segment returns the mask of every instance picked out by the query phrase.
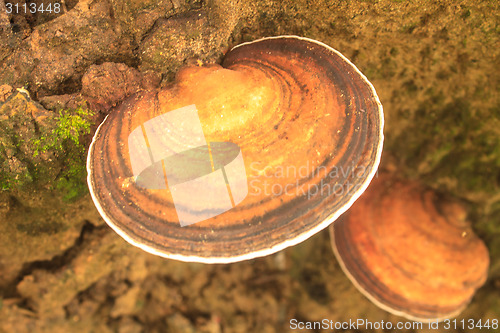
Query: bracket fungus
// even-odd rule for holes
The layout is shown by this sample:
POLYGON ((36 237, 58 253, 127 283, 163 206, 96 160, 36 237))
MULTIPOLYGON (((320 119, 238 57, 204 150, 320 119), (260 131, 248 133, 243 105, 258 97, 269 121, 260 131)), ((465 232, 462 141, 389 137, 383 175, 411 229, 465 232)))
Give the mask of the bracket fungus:
POLYGON ((339 52, 320 42, 294 36, 278 36, 238 45, 225 55, 222 65, 188 66, 179 71, 173 84, 161 90, 140 93, 130 98, 112 111, 96 131, 88 155, 88 183, 93 200, 103 218, 113 229, 130 243, 156 255, 179 260, 209 263, 229 263, 267 255, 303 241, 326 227, 351 206, 369 184, 379 164, 383 141, 383 116, 382 107, 373 87, 359 70, 339 52))
POLYGON ((458 315, 469 303, 477 289, 486 281, 489 263, 488 251, 483 242, 475 235, 466 219, 465 209, 458 201, 443 197, 431 190, 427 189, 416 183, 399 181, 387 175, 383 175, 373 181, 370 187, 342 218, 330 227, 333 250, 343 270, 357 288, 375 304, 385 310, 412 320, 425 321, 441 320, 458 315))

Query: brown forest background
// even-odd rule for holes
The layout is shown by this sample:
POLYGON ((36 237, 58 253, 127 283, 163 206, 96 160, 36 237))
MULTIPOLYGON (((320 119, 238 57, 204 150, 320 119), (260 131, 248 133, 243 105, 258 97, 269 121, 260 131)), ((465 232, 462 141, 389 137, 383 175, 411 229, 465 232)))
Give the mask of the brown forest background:
MULTIPOLYGON (((326 230, 297 246, 268 257, 230 265, 202 265, 165 260, 140 251, 117 236, 100 218, 86 189, 84 159, 91 135, 109 107, 139 89, 150 89, 170 83, 179 67, 192 61, 217 62, 234 45, 266 36, 295 34, 319 40, 337 49, 353 61, 375 86, 385 110, 386 140, 381 168, 404 178, 414 179, 465 202, 475 231, 486 242, 492 258, 488 281, 459 318, 500 319, 500 190, 499 15, 499 1, 409 1, 393 0, 367 1, 175 0, 65 0, 61 13, 7 14, 5 3, 24 4, 24 0, 0 2, 0 152, 0 332, 287 332, 291 317, 307 322, 326 318, 337 321, 361 318, 396 322, 402 319, 382 311, 365 299, 342 273, 332 253, 326 230)), ((53 1, 37 0, 28 2, 47 5, 53 1)))

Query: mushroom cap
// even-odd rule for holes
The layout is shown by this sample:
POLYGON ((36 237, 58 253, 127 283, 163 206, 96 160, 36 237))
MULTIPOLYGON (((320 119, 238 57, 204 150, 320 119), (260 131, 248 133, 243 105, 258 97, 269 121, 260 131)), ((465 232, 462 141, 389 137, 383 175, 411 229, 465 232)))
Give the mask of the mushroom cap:
POLYGON ((414 182, 396 180, 387 175, 382 175, 374 179, 370 187, 342 218, 330 227, 333 250, 343 270, 359 290, 373 302, 384 310, 413 320, 424 321, 440 320, 458 315, 470 301, 477 289, 486 281, 489 263, 488 251, 485 245, 474 233, 466 218, 465 209, 457 200, 445 197, 414 182))
POLYGON ((127 241, 151 253, 171 259, 209 263, 228 263, 267 255, 303 241, 326 227, 351 206, 368 185, 379 164, 383 141, 383 116, 382 107, 373 87, 359 70, 340 53, 320 42, 294 36, 281 36, 258 40, 236 46, 225 56, 222 65, 188 66, 178 72, 176 82, 162 90, 145 92, 133 96, 111 112, 97 130, 89 150, 87 163, 89 188, 94 202, 104 220, 127 241))

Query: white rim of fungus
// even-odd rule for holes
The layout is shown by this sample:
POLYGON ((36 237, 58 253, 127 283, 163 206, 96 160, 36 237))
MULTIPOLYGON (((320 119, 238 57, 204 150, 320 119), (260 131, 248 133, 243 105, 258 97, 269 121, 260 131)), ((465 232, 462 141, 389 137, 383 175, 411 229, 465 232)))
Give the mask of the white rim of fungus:
POLYGON ((162 257, 187 262, 196 262, 210 264, 225 264, 238 262, 271 255, 284 249, 298 244, 306 240, 332 224, 338 217, 348 210, 367 188, 377 171, 380 163, 384 138, 383 132, 384 122, 383 108, 378 96, 373 86, 366 77, 354 64, 338 51, 323 43, 309 38, 290 35, 267 37, 253 41, 240 44, 232 48, 231 51, 241 46, 259 42, 265 40, 286 38, 304 40, 321 46, 333 52, 350 65, 354 70, 368 85, 373 95, 373 97, 378 107, 380 128, 379 137, 379 142, 373 167, 365 181, 354 193, 346 204, 332 214, 319 224, 292 239, 289 239, 272 247, 230 257, 202 257, 194 255, 184 255, 172 253, 165 253, 146 244, 137 241, 121 229, 106 215, 95 194, 92 183, 92 171, 90 168, 90 160, 96 139, 98 137, 101 126, 105 123, 107 116, 99 126, 95 133, 91 143, 87 157, 87 168, 88 172, 87 181, 92 199, 101 216, 112 229, 129 243, 147 252, 162 257))

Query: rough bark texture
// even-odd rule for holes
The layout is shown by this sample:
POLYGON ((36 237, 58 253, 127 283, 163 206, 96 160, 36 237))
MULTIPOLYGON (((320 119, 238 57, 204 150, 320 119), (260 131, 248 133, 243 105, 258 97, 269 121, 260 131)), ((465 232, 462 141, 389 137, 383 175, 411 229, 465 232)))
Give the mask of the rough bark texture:
MULTIPOLYGON (((166 1, 112 0, 67 0, 59 13, 7 14, 6 0, 0 0, 0 190, 0 332, 288 332, 290 319, 347 321, 352 318, 395 322, 402 320, 375 307, 356 290, 343 274, 333 256, 326 231, 300 245, 265 258, 229 265, 188 264, 156 258, 129 245, 104 224, 86 191, 84 159, 91 135, 110 108, 135 91, 169 84, 180 66, 194 61, 217 62, 230 47, 242 42, 273 35, 294 34, 317 39, 339 50, 353 61, 375 86, 386 114, 386 144, 381 167, 403 177, 414 179, 468 202, 469 216, 478 235, 486 242, 492 259, 489 279, 460 318, 500 319, 500 145, 499 4, 494 1, 299 1, 177 0, 166 1)), ((47 6, 50 0, 30 1, 47 6)), ((9 1, 22 5, 24 0, 9 1)))

